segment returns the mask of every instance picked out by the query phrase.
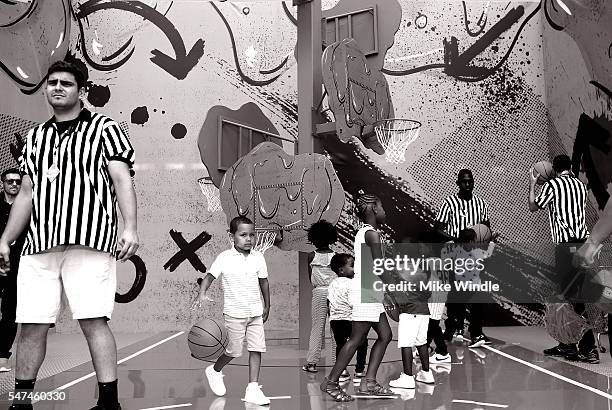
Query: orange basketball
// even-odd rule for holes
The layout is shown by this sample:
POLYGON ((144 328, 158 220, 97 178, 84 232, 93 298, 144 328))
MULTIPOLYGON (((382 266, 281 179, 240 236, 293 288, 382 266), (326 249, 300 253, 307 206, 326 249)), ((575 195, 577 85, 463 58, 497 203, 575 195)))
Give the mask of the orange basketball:
POLYGON ((534 174, 539 174, 537 181, 536 183, 540 185, 551 179, 555 176, 555 171, 554 171, 551 163, 547 161, 541 161, 536 163, 533 167, 534 171, 534 174))

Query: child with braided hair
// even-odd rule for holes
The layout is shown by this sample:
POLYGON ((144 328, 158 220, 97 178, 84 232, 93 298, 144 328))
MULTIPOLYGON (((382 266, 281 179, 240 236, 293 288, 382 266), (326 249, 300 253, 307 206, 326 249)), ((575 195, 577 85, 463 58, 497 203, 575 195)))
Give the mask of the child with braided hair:
POLYGON ((371 349, 367 371, 356 392, 368 396, 391 397, 395 394, 387 387, 381 386, 376 379, 376 375, 385 353, 388 345, 392 339, 392 334, 382 302, 382 295, 372 291, 373 287, 367 284, 369 276, 374 281, 374 276, 372 272, 362 272, 362 258, 381 259, 383 255, 380 233, 376 229, 385 222, 385 211, 379 197, 359 191, 356 201, 357 215, 364 224, 357 232, 354 242, 354 251, 355 257, 353 287, 351 291, 352 307, 352 331, 349 339, 342 348, 330 373, 321 384, 321 390, 330 395, 335 401, 342 402, 352 401, 354 398, 346 393, 339 385, 340 375, 349 363, 371 328, 377 333, 377 338, 371 349), (363 279, 366 284, 362 284, 362 273, 363 279), (369 255, 364 254, 369 251, 369 255))

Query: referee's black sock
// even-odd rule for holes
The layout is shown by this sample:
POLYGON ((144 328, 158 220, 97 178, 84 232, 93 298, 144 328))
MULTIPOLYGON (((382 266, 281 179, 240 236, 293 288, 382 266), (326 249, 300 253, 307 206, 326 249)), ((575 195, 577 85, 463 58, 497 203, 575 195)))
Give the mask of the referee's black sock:
POLYGON ((121 409, 118 400, 118 396, 117 379, 106 383, 98 382, 99 394, 97 405, 101 407, 106 410, 112 410, 121 409))

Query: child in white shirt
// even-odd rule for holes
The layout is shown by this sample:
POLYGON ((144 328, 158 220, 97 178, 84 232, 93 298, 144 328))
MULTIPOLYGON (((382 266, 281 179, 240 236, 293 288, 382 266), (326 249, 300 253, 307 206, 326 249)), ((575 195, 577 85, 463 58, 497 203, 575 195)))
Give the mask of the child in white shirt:
POLYGON ((213 280, 221 276, 224 293, 224 304, 223 313, 229 341, 225 351, 214 364, 205 368, 205 374, 211 389, 217 396, 225 396, 226 390, 221 370, 233 359, 241 356, 245 337, 249 354, 249 383, 246 388, 244 401, 260 405, 267 405, 271 402, 262 391, 258 382, 261 362, 261 353, 266 351, 264 324, 268 318, 270 307, 270 298, 267 267, 263 254, 251 249, 255 243, 255 234, 253 222, 245 217, 235 217, 230 223, 229 229, 233 239, 233 247, 218 255, 200 286, 199 296, 194 302, 192 308, 201 307, 208 299, 206 293, 213 280), (260 292, 263 297, 263 305, 260 296, 260 292))
MULTIPOLYGON (((336 356, 338 354, 350 336, 352 329, 352 314, 351 291, 352 283, 354 275, 354 259, 351 255, 344 253, 333 255, 330 264, 330 268, 336 273, 337 278, 332 281, 328 288, 328 297, 330 312, 330 324, 336 343, 336 356)), ((360 381, 365 375, 364 371, 365 369, 368 343, 365 337, 362 343, 357 350, 354 382, 360 381)))

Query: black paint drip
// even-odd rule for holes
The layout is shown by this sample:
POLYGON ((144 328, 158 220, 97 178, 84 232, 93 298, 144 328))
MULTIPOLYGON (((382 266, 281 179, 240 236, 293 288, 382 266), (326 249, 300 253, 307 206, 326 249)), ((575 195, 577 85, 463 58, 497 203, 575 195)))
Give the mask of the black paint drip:
POLYGON ((131 116, 131 122, 134 124, 142 125, 146 123, 149 119, 149 114, 146 106, 140 106, 142 107, 138 107, 132 111, 131 116))
POLYGON ((109 100, 111 95, 110 90, 108 86, 102 86, 94 84, 89 87, 87 99, 93 106, 98 107, 104 107, 109 100))

